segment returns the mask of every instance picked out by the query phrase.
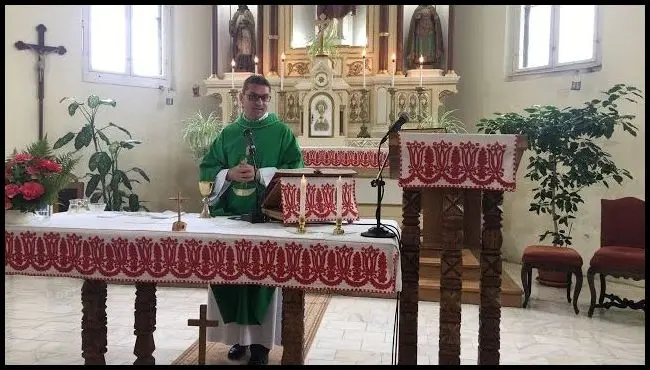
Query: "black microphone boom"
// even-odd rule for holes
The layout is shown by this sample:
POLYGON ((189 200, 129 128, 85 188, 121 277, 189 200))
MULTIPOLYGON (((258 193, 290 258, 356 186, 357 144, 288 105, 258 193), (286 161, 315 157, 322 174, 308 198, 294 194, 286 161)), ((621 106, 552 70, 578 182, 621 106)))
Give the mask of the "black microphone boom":
POLYGON ((387 140, 388 140, 390 134, 399 132, 401 128, 409 119, 408 114, 404 112, 403 111, 400 115, 398 120, 391 126, 389 130, 380 142, 380 146, 387 140))

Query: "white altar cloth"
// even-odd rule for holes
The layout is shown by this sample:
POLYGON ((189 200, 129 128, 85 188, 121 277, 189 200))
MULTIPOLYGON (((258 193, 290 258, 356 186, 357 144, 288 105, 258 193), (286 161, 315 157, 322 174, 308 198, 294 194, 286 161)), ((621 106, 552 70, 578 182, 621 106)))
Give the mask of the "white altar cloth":
MULTIPOLYGON (((332 235, 333 225, 308 225, 306 234, 297 234, 295 226, 286 227, 278 223, 253 224, 224 217, 202 219, 196 214, 184 214, 181 219, 188 224, 185 232, 172 232, 171 227, 176 218, 167 218, 169 213, 136 213, 104 212, 99 214, 87 213, 57 213, 46 219, 36 220, 24 225, 5 225, 5 273, 44 276, 61 276, 112 281, 173 282, 204 284, 255 284, 284 287, 391 293, 401 290, 401 274, 398 244, 395 239, 366 238, 359 235, 373 224, 375 220, 365 219, 343 225, 345 235, 332 235)), ((397 222, 386 220, 382 223, 398 227, 397 222)))

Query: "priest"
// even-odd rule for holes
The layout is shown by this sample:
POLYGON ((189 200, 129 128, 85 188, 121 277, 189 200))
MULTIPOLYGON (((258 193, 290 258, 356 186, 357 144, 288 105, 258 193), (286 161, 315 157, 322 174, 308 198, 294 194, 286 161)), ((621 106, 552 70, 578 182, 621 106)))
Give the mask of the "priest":
MULTIPOLYGON (((261 192, 270 181, 277 169, 303 168, 303 162, 301 150, 291 129, 279 119, 276 114, 267 112, 271 98, 269 81, 261 75, 252 75, 245 80, 239 98, 243 113, 232 123, 227 125, 213 143, 200 164, 200 181, 214 182, 213 191, 209 200, 211 217, 247 214, 254 210, 257 204, 256 192, 261 192), (251 152, 251 139, 256 149, 251 152)), ((280 343, 281 325, 281 289, 256 285, 211 285, 208 290, 208 319, 219 320, 219 327, 208 328, 207 339, 212 342, 221 342, 232 346, 228 353, 229 360, 242 360, 250 350, 249 364, 268 364, 268 351, 280 343)))

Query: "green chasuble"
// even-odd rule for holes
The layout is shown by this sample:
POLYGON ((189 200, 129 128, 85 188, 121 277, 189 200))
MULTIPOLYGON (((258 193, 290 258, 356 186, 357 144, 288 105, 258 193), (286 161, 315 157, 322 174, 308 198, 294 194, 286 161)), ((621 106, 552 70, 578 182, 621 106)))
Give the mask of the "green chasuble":
MULTIPOLYGON (((200 181, 214 181, 217 174, 222 170, 231 168, 239 164, 245 158, 251 165, 254 159, 257 168, 274 167, 281 169, 302 168, 304 165, 300 148, 290 128, 283 123, 275 114, 269 113, 265 118, 258 121, 247 120, 242 114, 235 122, 226 126, 215 140, 200 164, 200 181), (243 133, 246 128, 251 129, 256 147, 256 156, 253 160, 246 152, 247 142, 243 133)), ((276 288, 256 285, 212 285, 211 287, 222 317, 225 323, 235 322, 242 325, 260 325, 264 319, 271 299, 276 288)), ((253 210, 256 204, 255 183, 243 183, 231 182, 230 186, 210 209, 211 216, 237 215, 246 214, 253 210)))

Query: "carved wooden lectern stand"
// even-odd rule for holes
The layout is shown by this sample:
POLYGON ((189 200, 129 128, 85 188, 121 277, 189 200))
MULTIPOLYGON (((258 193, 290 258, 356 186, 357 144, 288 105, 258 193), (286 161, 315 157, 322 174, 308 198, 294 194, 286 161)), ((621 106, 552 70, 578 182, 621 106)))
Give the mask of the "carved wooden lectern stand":
MULTIPOLYGON (((501 230, 503 191, 514 191, 517 168, 522 154, 527 145, 524 138, 515 135, 447 134, 420 132, 416 130, 403 130, 398 134, 393 134, 390 139, 389 160, 391 178, 398 179, 403 191, 402 249, 401 253, 402 273, 402 292, 400 297, 399 364, 417 364, 418 295, 420 248, 420 215, 423 205, 421 200, 441 197, 442 238, 440 300, 439 365, 460 365, 460 345, 464 203, 466 192, 479 192, 482 198, 483 225, 480 258, 479 352, 478 365, 499 364, 500 332, 501 249, 502 241, 501 230)), ((423 217, 427 219, 431 214, 424 213, 423 217)), ((432 206, 423 208, 431 211, 432 206)))

